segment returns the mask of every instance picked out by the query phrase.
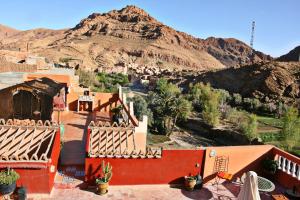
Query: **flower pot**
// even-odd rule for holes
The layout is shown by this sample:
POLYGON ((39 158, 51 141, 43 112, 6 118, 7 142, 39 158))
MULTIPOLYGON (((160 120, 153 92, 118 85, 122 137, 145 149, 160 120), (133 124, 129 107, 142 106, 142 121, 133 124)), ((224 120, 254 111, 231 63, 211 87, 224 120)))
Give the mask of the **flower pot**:
POLYGON ((109 184, 107 183, 101 183, 97 185, 98 189, 98 193, 99 195, 103 195, 107 193, 108 192, 108 188, 109 184))
POLYGON ((16 182, 13 183, 9 185, 4 184, 0 184, 0 194, 4 195, 9 194, 13 192, 14 192, 14 191, 16 187, 16 182))
POLYGON ((185 186, 188 191, 192 191, 194 188, 196 184, 196 179, 191 179, 185 178, 185 186))

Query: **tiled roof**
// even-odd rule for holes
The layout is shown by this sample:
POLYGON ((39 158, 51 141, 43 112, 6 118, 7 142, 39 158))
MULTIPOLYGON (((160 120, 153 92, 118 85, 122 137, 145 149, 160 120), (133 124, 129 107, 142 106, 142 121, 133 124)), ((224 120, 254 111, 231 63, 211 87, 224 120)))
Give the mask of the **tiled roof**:
POLYGON ((91 122, 89 126, 90 130, 89 142, 88 151, 89 157, 104 157, 127 158, 161 158, 161 149, 151 149, 149 148, 143 151, 141 150, 137 150, 136 145, 135 127, 131 124, 127 124, 123 123, 119 124, 115 123, 112 124, 108 122, 102 123, 104 122, 91 122))
POLYGON ((55 134, 58 130, 58 126, 47 121, 44 124, 42 121, 38 121, 36 124, 34 120, 31 121, 27 120, 6 120, 0 119, 0 162, 46 162, 50 159, 51 153, 51 148, 53 141, 54 143, 55 134))

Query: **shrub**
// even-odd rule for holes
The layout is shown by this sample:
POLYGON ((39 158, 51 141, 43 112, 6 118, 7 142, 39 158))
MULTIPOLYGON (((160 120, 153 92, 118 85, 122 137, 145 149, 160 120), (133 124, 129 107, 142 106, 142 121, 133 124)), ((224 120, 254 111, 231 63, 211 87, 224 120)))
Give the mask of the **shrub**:
POLYGON ((270 159, 265 159, 262 161, 262 165, 263 169, 271 173, 271 174, 275 174, 278 168, 278 164, 277 161, 270 159))
POLYGON ((242 122, 241 123, 241 129, 243 133, 247 136, 249 140, 251 140, 255 138, 257 138, 257 129, 258 125, 257 120, 257 116, 255 114, 251 114, 249 115, 248 115, 246 120, 242 122))
POLYGON ((234 93, 233 96, 233 103, 237 106, 241 105, 242 103, 242 96, 239 94, 238 93, 234 93))
POLYGON ((140 95, 136 95, 132 98, 134 110, 134 113, 137 118, 137 119, 141 121, 143 119, 143 115, 147 115, 148 117, 148 125, 151 125, 152 123, 153 114, 151 110, 149 109, 148 108, 148 104, 146 100, 141 96, 140 95))
POLYGON ((282 134, 285 140, 287 148, 289 151, 293 149, 300 141, 300 122, 298 116, 298 112, 297 108, 292 107, 288 107, 282 119, 283 123, 282 134))
POLYGON ((6 169, 8 170, 1 171, 0 174, 0 184, 6 185, 10 185, 17 181, 19 178, 20 177, 18 173, 12 169, 6 169))

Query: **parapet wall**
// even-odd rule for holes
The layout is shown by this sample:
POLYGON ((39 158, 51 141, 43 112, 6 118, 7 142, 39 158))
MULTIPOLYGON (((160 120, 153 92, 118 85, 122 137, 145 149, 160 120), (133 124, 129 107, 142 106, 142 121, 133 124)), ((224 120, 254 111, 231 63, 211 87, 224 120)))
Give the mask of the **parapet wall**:
POLYGON ((161 158, 91 158, 87 157, 85 160, 85 181, 94 184, 95 178, 99 176, 100 171, 100 167, 103 160, 107 163, 108 162, 112 165, 113 171, 113 176, 110 183, 112 185, 128 185, 151 184, 179 184, 183 183, 184 176, 191 175, 196 175, 201 172, 202 168, 202 162, 205 154, 205 150, 163 150, 161 158))
POLYGON ((0 58, 0 73, 5 72, 36 72, 37 70, 37 66, 35 65, 21 64, 16 63, 8 62, 3 59, 0 58))

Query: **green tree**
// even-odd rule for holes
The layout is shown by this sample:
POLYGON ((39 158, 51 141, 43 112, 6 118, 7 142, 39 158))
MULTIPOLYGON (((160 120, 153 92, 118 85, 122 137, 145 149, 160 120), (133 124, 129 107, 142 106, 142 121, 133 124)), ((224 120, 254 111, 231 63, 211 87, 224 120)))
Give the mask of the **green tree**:
POLYGON ((244 108, 248 110, 249 111, 257 111, 261 105, 260 101, 258 99, 254 98, 244 98, 243 100, 243 104, 244 108))
POLYGON ((153 91, 149 93, 148 99, 149 103, 149 107, 153 113, 153 128, 155 129, 160 133, 168 135, 172 133, 174 127, 177 121, 182 119, 183 120, 188 116, 191 111, 191 104, 185 99, 183 97, 179 88, 175 84, 170 83, 165 79, 159 79, 157 82, 155 87, 153 91))
POLYGON ((134 110, 134 113, 138 120, 141 121, 143 119, 143 115, 147 115, 148 117, 148 125, 151 126, 153 118, 153 114, 149 108, 148 109, 148 104, 146 100, 141 96, 140 95, 136 95, 132 98, 134 110))
POLYGON ((283 123, 283 127, 281 132, 283 136, 288 149, 290 152, 294 147, 295 145, 299 143, 300 131, 300 125, 298 116, 298 112, 297 108, 292 107, 288 107, 282 118, 283 123))
POLYGON ((189 98, 193 103, 195 110, 200 111, 201 111, 203 119, 205 122, 212 126, 214 126, 218 125, 220 116, 219 105, 220 105, 221 97, 220 93, 216 90, 213 90, 209 84, 198 83, 194 85, 190 85, 189 98))
POLYGON ((203 109, 202 114, 203 120, 207 123, 212 126, 216 126, 219 124, 220 112, 218 108, 219 108, 220 94, 217 92, 210 91, 210 92, 202 94, 203 109))
POLYGON ((87 71, 81 70, 80 69, 76 71, 76 75, 80 76, 79 77, 79 83, 84 86, 87 87, 93 86, 96 82, 95 73, 87 71))
POLYGON ((258 128, 257 116, 254 114, 249 114, 245 120, 241 123, 241 128, 243 133, 248 137, 250 141, 254 139, 255 138, 257 138, 257 126, 258 128))
POLYGON ((242 96, 240 94, 236 93, 234 93, 233 96, 233 101, 236 106, 237 106, 241 105, 242 101, 242 96))
POLYGON ((184 121, 190 116, 192 108, 192 106, 191 102, 186 99, 182 96, 180 96, 180 97, 176 99, 173 105, 171 117, 173 119, 171 120, 172 124, 169 125, 169 129, 172 131, 169 131, 167 135, 169 136, 174 129, 175 126, 178 120, 180 120, 184 121))

